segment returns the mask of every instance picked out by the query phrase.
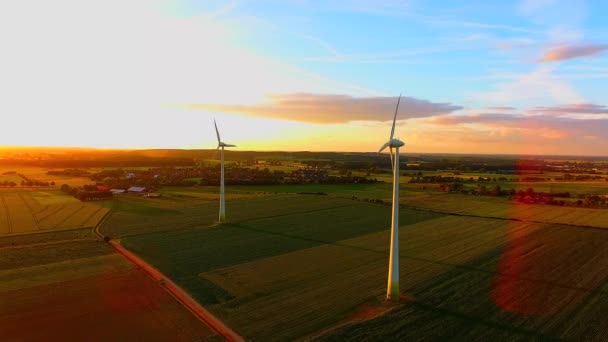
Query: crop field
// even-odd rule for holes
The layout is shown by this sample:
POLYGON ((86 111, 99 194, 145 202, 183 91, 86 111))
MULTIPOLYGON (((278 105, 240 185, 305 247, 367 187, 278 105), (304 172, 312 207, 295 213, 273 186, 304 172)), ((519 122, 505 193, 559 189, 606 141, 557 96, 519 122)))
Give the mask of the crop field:
MULTIPOLYGON (((201 203, 194 201, 192 205, 180 207, 158 206, 156 199, 134 198, 129 196, 117 197, 114 200, 112 213, 102 226, 101 231, 106 235, 113 237, 195 227, 207 227, 214 224, 218 218, 219 205, 217 196, 214 200, 201 203)), ((260 194, 238 194, 234 197, 227 196, 227 216, 231 222, 239 222, 254 218, 279 216, 304 211, 311 211, 342 206, 350 206, 359 204, 359 202, 326 196, 285 194, 276 195, 260 194)))
MULTIPOLYGON (((608 231, 581 228, 569 226, 533 224, 534 230, 515 228, 525 223, 512 222, 506 231, 500 247, 482 251, 466 262, 458 261, 452 262, 449 257, 442 258, 442 262, 453 263, 453 267, 407 286, 406 293, 411 299, 399 309, 384 316, 365 322, 354 323, 331 332, 320 339, 330 341, 352 341, 372 338, 381 340, 390 338, 400 340, 434 339, 441 340, 457 336, 462 339, 539 340, 561 339, 572 340, 605 340, 608 336, 608 330, 604 318, 608 313, 608 251, 608 231)), ((402 280, 408 281, 408 276, 402 275, 402 280)))
POLYGON ((0 328, 2 339, 10 341, 61 340, 110 341, 121 340, 167 340, 190 341, 216 336, 215 332, 196 318, 153 280, 106 244, 92 239, 89 229, 4 237, 0 238, 0 328))
MULTIPOLYGON (((285 193, 312 192, 322 192, 330 195, 349 198, 353 196, 364 198, 390 200, 392 197, 392 186, 390 179, 387 183, 357 184, 318 184, 284 185, 268 185, 236 186, 231 187, 230 190, 235 192, 240 191, 251 191, 285 193)), ((400 194, 402 198, 413 198, 425 193, 423 192, 421 184, 414 184, 402 183, 400 194)))
MULTIPOLYGON (((179 284, 187 289, 204 305, 223 302, 230 299, 233 295, 207 278, 201 278, 198 274, 254 261, 335 243, 342 240, 384 231, 390 226, 390 207, 324 196, 296 195, 279 195, 263 197, 255 201, 250 201, 238 215, 235 213, 232 223, 205 229, 195 228, 168 231, 161 233, 130 236, 122 239, 122 244, 153 264, 179 284)), ((442 216, 437 214, 403 209, 401 216, 401 224, 405 226, 434 219, 442 216)))
MULTIPOLYGON (((365 338, 368 329, 389 335, 399 328, 404 337, 420 338, 430 331, 438 336, 450 336, 457 327, 464 326, 466 333, 509 338, 591 336, 591 330, 582 332, 581 322, 603 313, 588 307, 589 300, 595 303, 608 276, 608 253, 591 254, 589 245, 602 250, 608 247, 608 231, 556 223, 608 227, 602 210, 514 204, 497 198, 451 195, 439 193, 423 193, 410 202, 402 197, 402 203, 439 211, 491 217, 446 216, 422 210, 406 209, 401 210, 401 290, 413 301, 389 315, 409 315, 395 322, 379 319, 349 325, 331 332, 321 338, 332 340, 365 338), (566 323, 568 313, 587 311, 592 316, 581 316, 576 326, 566 323), (518 217, 522 222, 507 220, 518 217)), ((329 196, 283 194, 231 199, 227 206, 231 223, 218 226, 211 225, 217 214, 216 201, 187 208, 188 213, 164 214, 149 221, 168 225, 182 215, 197 215, 198 224, 184 219, 182 228, 124 237, 123 245, 150 262, 190 292, 204 305, 246 337, 284 339, 307 336, 339 322, 349 320, 359 307, 382 297, 386 280, 390 218, 390 207, 329 196), (200 223, 208 219, 209 227, 200 223)), ((141 232, 154 231, 142 226, 141 232)))
POLYGON ((11 235, 35 233, 43 231, 75 229, 94 226, 107 214, 108 209, 93 203, 83 203, 71 197, 62 194, 57 191, 45 191, 16 190, 12 191, 0 191, 0 235, 11 235))
POLYGON ((12 182, 16 184, 20 184, 22 180, 23 179, 19 176, 15 174, 11 174, 5 175, 0 174, 0 182, 12 182))
POLYGON ((527 221, 589 226, 608 228, 608 210, 570 207, 560 207, 545 205, 531 205, 518 203, 499 198, 480 196, 461 195, 440 193, 429 193, 424 196, 419 196, 414 199, 401 199, 401 203, 419 208, 435 210, 442 212, 488 217, 494 217, 527 221))
MULTIPOLYGON (((0 182, 5 180, 3 177, 13 177, 13 181, 19 185, 23 179, 15 174, 7 175, 1 175, 1 173, 9 171, 23 174, 31 179, 44 182, 55 182, 57 188, 58 187, 63 184, 67 184, 71 186, 81 186, 87 184, 91 184, 91 180, 87 177, 64 176, 60 175, 47 175, 48 170, 57 170, 43 167, 22 167, 24 166, 16 167, 4 166, 0 168, 0 182)), ((95 171, 96 169, 90 170, 95 171)))
MULTIPOLYGON (((356 307, 383 294, 385 285, 388 259, 388 249, 389 231, 384 231, 337 242, 203 273, 199 275, 227 291, 230 299, 210 307, 235 327, 240 327, 245 335, 263 339, 267 338, 290 339, 313 332, 345 318, 356 307)), ((401 250, 402 285, 405 289, 445 271, 455 265, 465 263, 479 255, 495 249, 505 241, 510 222, 485 219, 446 217, 402 227, 401 250), (464 253, 463 246, 475 246, 464 253)), ((515 229, 526 229, 526 224, 519 224, 515 229)))

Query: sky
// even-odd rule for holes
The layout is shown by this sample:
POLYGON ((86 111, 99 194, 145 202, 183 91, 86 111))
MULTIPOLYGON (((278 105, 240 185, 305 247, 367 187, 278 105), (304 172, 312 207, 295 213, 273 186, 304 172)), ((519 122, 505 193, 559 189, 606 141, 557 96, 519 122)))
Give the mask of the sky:
POLYGON ((536 0, 510 1, 364 0, 108 0, 0 1, 0 114, 0 146, 70 146, 112 148, 214 148, 217 144, 212 122, 216 119, 223 140, 240 150, 375 151, 387 140, 398 95, 402 94, 395 135, 406 143, 401 152, 608 155, 608 100, 605 96, 608 77, 608 27, 604 18, 608 8, 606 1, 536 0))

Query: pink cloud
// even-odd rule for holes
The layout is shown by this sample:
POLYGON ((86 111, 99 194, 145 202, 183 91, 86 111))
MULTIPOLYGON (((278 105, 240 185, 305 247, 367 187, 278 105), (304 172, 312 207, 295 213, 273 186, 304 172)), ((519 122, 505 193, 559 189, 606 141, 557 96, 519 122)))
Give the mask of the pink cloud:
MULTIPOLYGON (((296 121, 328 124, 343 123, 354 121, 390 121, 397 102, 397 97, 354 97, 346 95, 324 94, 294 93, 296 94, 273 95, 269 96, 270 102, 251 105, 192 104, 180 106, 184 108, 235 113, 254 116, 296 121)), ((410 97, 401 97, 399 112, 399 118, 404 119, 428 117, 450 113, 464 108, 450 103, 437 103, 410 97)))
POLYGON ((581 57, 594 55, 599 54, 603 52, 608 49, 608 45, 604 44, 592 44, 583 44, 567 46, 556 48, 545 52, 543 56, 539 60, 539 62, 551 62, 571 59, 581 57))
POLYGON ((608 107, 603 105, 590 104, 586 103, 579 104, 572 104, 550 107, 536 107, 528 110, 529 113, 534 114, 556 115, 577 114, 608 114, 608 107))

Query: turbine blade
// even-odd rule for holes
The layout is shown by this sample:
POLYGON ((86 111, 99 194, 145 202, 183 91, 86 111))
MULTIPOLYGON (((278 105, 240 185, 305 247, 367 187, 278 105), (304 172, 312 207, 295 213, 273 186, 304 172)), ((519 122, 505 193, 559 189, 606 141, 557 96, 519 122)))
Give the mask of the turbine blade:
POLYGON ((219 144, 221 142, 220 137, 219 131, 217 127, 217 125, 215 119, 214 120, 214 124, 217 137, 218 143, 219 144))
POLYGON ((392 171, 394 174, 394 166, 395 166, 394 164, 393 149, 394 148, 390 147, 390 155, 391 161, 392 171))
POLYGON ((378 153, 380 153, 389 146, 389 143, 388 142, 386 143, 379 149, 378 153))
POLYGON ((228 144, 224 144, 225 147, 236 147, 236 145, 228 144))
POLYGON ((400 93, 398 100, 396 107, 396 108, 393 121, 392 128, 389 140, 393 139, 394 135, 396 120, 397 115, 400 101, 401 95, 400 93))

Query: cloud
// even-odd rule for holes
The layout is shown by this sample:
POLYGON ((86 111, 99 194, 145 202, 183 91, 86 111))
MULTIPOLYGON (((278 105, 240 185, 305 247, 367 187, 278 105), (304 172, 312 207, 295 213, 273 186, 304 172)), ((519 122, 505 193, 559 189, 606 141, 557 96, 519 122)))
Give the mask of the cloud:
POLYGON ((580 57, 596 55, 601 53, 608 49, 608 44, 592 44, 582 44, 566 46, 553 49, 546 52, 544 54, 539 60, 539 62, 553 62, 558 61, 567 60, 580 57))
POLYGON ((500 83, 496 85, 495 89, 488 92, 478 93, 471 94, 471 99, 498 105, 509 104, 516 102, 541 103, 582 103, 586 100, 568 83, 556 77, 553 73, 557 65, 544 64, 539 66, 534 70, 528 73, 514 74, 510 73, 493 75, 493 77, 500 79, 509 79, 511 82, 500 83))
POLYGON ((600 105, 584 103, 579 104, 571 104, 558 106, 548 107, 535 107, 527 111, 532 114, 556 115, 579 114, 608 114, 608 107, 604 105, 600 105))
POLYGON ((495 106, 491 107, 486 107, 487 109, 497 111, 512 111, 516 109, 515 107, 505 106, 495 106))
POLYGON ((500 113, 474 113, 476 114, 456 115, 444 115, 431 118, 429 122, 434 124, 450 126, 450 125, 471 124, 494 124, 510 122, 521 120, 522 116, 520 115, 516 115, 500 113))
MULTIPOLYGON (((431 118, 425 122, 436 125, 459 127, 475 127, 481 132, 498 131, 507 136, 516 135, 521 139, 539 143, 543 141, 570 138, 575 140, 563 140, 580 143, 579 138, 584 137, 589 141, 597 141, 608 142, 608 136, 604 133, 608 131, 608 118, 586 119, 571 117, 557 116, 545 113, 537 115, 481 113, 477 114, 455 115, 444 115, 431 118)), ((592 106, 599 111, 606 110, 604 106, 584 105, 588 107, 592 106)), ((594 146, 594 154, 598 154, 601 145, 594 146)), ((562 107, 550 107, 556 112, 562 110, 562 107)), ((608 151, 604 150, 599 154, 606 154, 608 151)))
MULTIPOLYGON (((251 105, 191 104, 178 106, 182 108, 234 113, 255 116, 295 121, 327 124, 338 123, 344 123, 354 121, 390 121, 397 102, 397 97, 354 97, 346 95, 299 93, 294 94, 272 95, 268 96, 270 102, 251 105)), ((399 109, 399 119, 405 119, 429 117, 453 112, 464 108, 450 103, 436 103, 425 100, 402 96, 399 109)))
POLYGON ((541 34, 542 32, 538 30, 515 26, 498 24, 492 24, 470 21, 454 20, 434 19, 430 19, 426 21, 430 24, 441 25, 454 26, 474 28, 502 30, 521 33, 537 34, 541 34))

